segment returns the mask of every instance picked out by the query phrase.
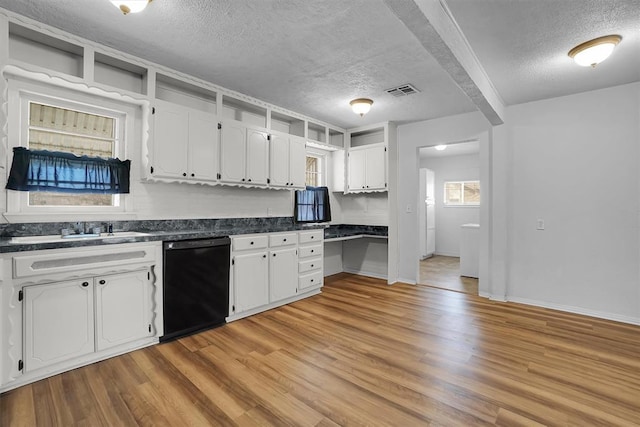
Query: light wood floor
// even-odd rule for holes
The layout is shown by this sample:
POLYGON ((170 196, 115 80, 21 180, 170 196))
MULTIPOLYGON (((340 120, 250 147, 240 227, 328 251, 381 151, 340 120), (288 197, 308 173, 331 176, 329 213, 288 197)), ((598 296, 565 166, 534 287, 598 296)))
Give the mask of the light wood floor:
POLYGON ((389 286, 379 280, 341 274, 327 279, 323 294, 251 317, 198 335, 140 350, 16 389, 0 396, 0 426, 49 426, 223 425, 330 426, 342 425, 401 426, 444 425, 449 426, 506 425, 640 426, 640 327, 510 303, 494 302, 475 296, 428 287, 399 284, 389 286))
POLYGON ((478 279, 474 278, 460 276, 460 258, 454 257, 435 255, 420 262, 419 281, 417 283, 466 293, 474 295, 478 295, 478 279))

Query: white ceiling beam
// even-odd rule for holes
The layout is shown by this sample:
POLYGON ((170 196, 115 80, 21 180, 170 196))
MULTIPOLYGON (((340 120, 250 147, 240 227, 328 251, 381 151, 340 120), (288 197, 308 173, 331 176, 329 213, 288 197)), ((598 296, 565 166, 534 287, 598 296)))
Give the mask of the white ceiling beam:
POLYGON ((451 13, 444 0, 383 0, 387 6, 417 39, 428 52, 452 78, 460 88, 478 108, 492 125, 499 125, 504 123, 504 103, 483 68, 451 13))

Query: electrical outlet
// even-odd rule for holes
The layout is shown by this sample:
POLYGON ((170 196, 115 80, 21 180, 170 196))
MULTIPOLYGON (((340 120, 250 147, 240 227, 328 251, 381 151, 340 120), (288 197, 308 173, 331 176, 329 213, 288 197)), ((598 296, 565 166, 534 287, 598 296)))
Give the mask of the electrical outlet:
POLYGON ((539 230, 544 230, 545 228, 545 224, 543 219, 537 219, 536 224, 536 229, 539 230))
POLYGON ((412 213, 413 211, 413 209, 411 205, 407 205, 406 208, 406 213, 412 213))
POLYGON ((268 207, 270 208, 267 208, 267 216, 269 217, 273 216, 273 212, 272 208, 268 207))

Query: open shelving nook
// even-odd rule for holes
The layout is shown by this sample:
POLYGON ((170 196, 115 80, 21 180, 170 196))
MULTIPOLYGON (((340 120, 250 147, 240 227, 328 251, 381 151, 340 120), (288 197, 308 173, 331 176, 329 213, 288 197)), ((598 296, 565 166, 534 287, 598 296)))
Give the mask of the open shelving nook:
POLYGON ((217 92, 204 87, 195 85, 185 81, 177 79, 162 73, 157 73, 156 78, 155 95, 156 99, 162 100, 204 112, 217 114, 217 92))
POLYGON ((255 126, 266 129, 267 127, 267 108, 244 100, 242 100, 225 95, 223 95, 222 108, 218 115, 223 119, 228 119, 237 121, 247 125, 255 126))

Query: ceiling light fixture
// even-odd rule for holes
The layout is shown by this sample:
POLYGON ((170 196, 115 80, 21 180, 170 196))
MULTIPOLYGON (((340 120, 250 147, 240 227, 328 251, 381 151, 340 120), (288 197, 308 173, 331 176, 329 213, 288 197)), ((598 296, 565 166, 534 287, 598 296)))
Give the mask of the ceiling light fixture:
POLYGON ((140 12, 145 9, 152 0, 111 0, 111 3, 122 11, 123 14, 126 15, 130 13, 136 13, 140 12))
POLYGON ((608 35, 585 42, 575 47, 568 52, 568 56, 574 59, 577 64, 581 66, 589 66, 594 67, 605 59, 610 56, 616 46, 622 39, 620 35, 608 35))
POLYGON ((352 109, 354 113, 358 114, 362 117, 369 112, 373 103, 372 99, 364 98, 359 98, 351 101, 350 104, 352 109))
POLYGON ((447 147, 447 145, 445 144, 439 144, 441 145, 436 145, 435 148, 436 150, 441 151, 445 150, 447 147))

